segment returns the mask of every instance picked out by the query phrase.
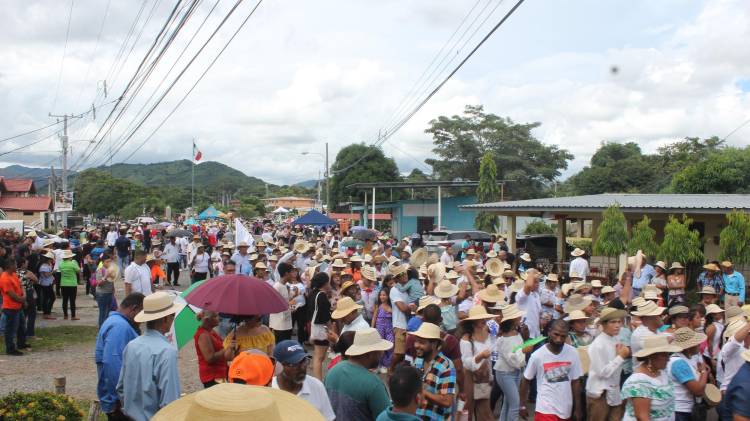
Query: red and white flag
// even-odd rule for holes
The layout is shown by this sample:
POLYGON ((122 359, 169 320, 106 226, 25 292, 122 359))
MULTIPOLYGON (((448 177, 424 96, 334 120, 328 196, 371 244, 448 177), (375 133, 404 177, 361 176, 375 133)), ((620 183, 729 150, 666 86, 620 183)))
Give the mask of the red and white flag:
POLYGON ((194 161, 200 161, 202 157, 202 152, 196 148, 195 142, 193 140, 193 149, 194 161))

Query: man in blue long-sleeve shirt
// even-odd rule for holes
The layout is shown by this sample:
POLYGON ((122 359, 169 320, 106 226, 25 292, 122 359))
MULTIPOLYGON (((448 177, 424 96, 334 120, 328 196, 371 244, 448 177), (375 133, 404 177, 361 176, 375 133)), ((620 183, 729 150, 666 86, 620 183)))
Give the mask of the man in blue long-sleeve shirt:
POLYGON ((95 350, 95 358, 98 379, 97 392, 102 411, 106 413, 109 420, 115 420, 122 419, 121 404, 116 389, 121 369, 124 349, 129 342, 138 337, 138 333, 134 327, 134 317, 142 310, 144 295, 140 293, 132 293, 125 298, 120 305, 119 310, 111 312, 100 328, 97 338, 95 350))
POLYGON ((735 305, 742 306, 745 302, 745 281, 743 275, 733 269, 733 265, 731 261, 722 261, 721 265, 723 273, 723 279, 725 290, 725 303, 726 307, 735 305))

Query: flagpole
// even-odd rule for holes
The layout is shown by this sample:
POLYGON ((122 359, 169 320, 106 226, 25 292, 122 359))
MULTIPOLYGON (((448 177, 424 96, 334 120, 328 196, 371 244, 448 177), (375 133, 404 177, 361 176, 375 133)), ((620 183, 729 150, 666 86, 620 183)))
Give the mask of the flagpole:
POLYGON ((194 137, 192 143, 193 149, 192 147, 191 164, 192 162, 191 169, 191 211, 194 212, 194 180, 195 158, 195 152, 196 148, 195 143, 195 139, 194 137))

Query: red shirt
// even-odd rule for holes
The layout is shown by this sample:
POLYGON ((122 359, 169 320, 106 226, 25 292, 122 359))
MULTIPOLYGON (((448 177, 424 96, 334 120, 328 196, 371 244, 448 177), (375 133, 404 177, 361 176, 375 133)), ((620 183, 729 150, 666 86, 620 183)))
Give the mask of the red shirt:
POLYGON ((194 336, 194 341, 198 358, 199 368, 199 378, 202 383, 206 383, 216 379, 226 379, 228 374, 228 367, 223 357, 221 359, 213 363, 208 363, 205 359, 198 344, 200 335, 204 333, 209 333, 214 352, 223 349, 223 342, 220 336, 215 331, 206 329, 201 326, 199 326, 194 336))
POLYGON ((22 303, 16 301, 11 298, 8 292, 13 291, 17 296, 21 297, 23 293, 21 286, 20 280, 15 272, 11 274, 3 271, 0 275, 0 290, 3 299, 2 306, 3 309, 14 310, 20 310, 22 307, 22 303))

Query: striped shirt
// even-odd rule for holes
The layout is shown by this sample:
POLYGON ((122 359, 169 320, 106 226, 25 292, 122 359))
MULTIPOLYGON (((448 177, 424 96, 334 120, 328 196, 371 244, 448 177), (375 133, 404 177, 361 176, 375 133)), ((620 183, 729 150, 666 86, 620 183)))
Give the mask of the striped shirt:
MULTIPOLYGON (((440 351, 430 365, 425 368, 423 359, 418 357, 415 361, 415 367, 423 371, 423 376, 424 390, 431 393, 443 395, 452 395, 456 393, 456 371, 451 360, 447 357, 440 351)), ((437 420, 450 420, 452 411, 452 405, 446 408, 429 403, 426 399, 422 399, 420 405, 417 409, 416 414, 424 419, 437 420)))

